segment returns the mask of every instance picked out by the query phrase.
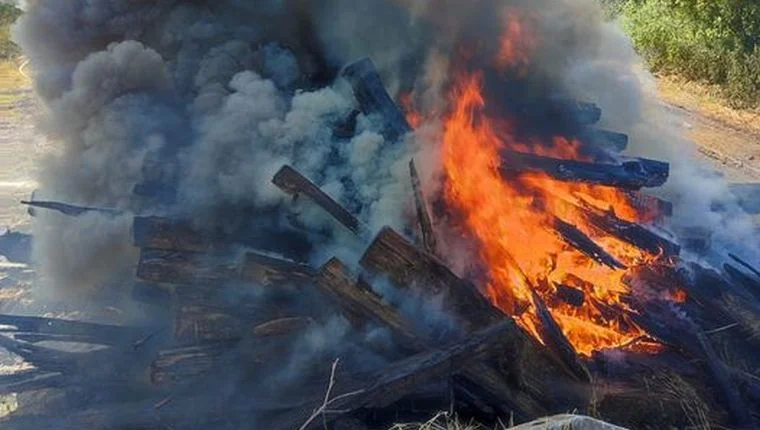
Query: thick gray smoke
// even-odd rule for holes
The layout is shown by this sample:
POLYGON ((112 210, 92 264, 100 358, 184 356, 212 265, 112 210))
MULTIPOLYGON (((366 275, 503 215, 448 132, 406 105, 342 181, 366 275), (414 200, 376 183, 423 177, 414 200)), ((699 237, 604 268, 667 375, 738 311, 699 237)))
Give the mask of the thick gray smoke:
MULTIPOLYGON (((485 46, 480 54, 491 56, 498 47, 506 15, 517 8, 533 22, 542 47, 531 60, 543 86, 596 102, 603 108, 605 127, 632 134, 631 153, 667 159, 674 164, 669 196, 688 209, 677 213, 706 214, 698 217, 677 215, 678 223, 702 225, 727 244, 747 233, 748 223, 725 197, 724 185, 700 174, 683 139, 669 134, 655 103, 642 89, 637 58, 626 39, 612 25, 604 24, 593 0, 481 0, 473 3, 450 0, 416 2, 405 0, 326 1, 280 0, 257 1, 235 0, 41 0, 31 3, 13 32, 36 71, 36 88, 49 110, 42 127, 61 144, 59 155, 46 163, 41 179, 44 196, 70 202, 139 212, 164 211, 204 214, 226 204, 270 208, 286 199, 269 181, 284 163, 293 165, 354 211, 373 231, 387 224, 403 229, 409 209, 408 159, 416 155, 428 193, 437 192, 439 118, 429 118, 416 134, 401 143, 386 142, 372 119, 359 115, 354 138, 337 138, 333 130, 357 105, 349 88, 336 74, 344 64, 368 55, 375 61, 392 95, 413 91, 421 110, 443 114, 452 61, 462 58, 462 46, 485 46), (146 204, 134 195, 135 185, 168 179, 177 186, 177 203, 168 207, 146 204), (713 212, 717 200, 728 212, 713 212)), ((131 265, 135 254, 121 240, 128 239, 128 223, 104 218, 93 229, 90 218, 66 219, 50 215, 38 222, 37 253, 45 271, 63 285, 104 282, 104 276, 81 276, 93 266, 89 258, 57 258, 62 251, 78 256, 99 255, 99 275, 131 265)), ((332 230, 312 258, 317 263, 334 254, 350 261, 357 256, 347 235, 309 207, 301 207, 299 221, 312 228, 332 230)))

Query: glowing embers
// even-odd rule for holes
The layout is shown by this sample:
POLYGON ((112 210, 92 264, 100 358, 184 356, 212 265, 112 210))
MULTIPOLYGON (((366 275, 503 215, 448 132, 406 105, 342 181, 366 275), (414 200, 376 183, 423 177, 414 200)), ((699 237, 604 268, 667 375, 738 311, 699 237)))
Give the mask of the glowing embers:
POLYGON ((561 159, 581 160, 576 142, 557 137, 550 142, 520 142, 509 132, 511 119, 491 118, 485 113, 486 101, 481 91, 481 78, 476 74, 460 76, 451 94, 451 112, 445 121, 442 154, 445 177, 444 200, 461 215, 463 229, 476 240, 483 265, 489 278, 487 292, 492 302, 508 314, 515 316, 527 330, 537 336, 535 308, 530 297, 535 291, 547 305, 554 319, 578 353, 588 356, 596 350, 634 344, 647 333, 634 324, 629 316, 633 311, 622 299, 631 290, 622 280, 627 268, 645 264, 658 258, 661 253, 648 252, 599 228, 587 214, 601 202, 607 204, 606 210, 632 221, 643 220, 625 191, 592 184, 565 182, 533 171, 530 175, 503 175, 504 151, 516 151, 561 159), (571 286, 584 296, 583 304, 578 306, 559 299, 557 290, 560 285, 571 286))

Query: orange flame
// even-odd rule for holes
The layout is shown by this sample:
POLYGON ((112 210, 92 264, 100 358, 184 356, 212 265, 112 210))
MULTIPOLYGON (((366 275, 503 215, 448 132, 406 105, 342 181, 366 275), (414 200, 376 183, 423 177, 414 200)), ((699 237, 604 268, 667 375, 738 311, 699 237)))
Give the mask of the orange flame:
POLYGON ((645 264, 658 258, 627 243, 598 231, 587 220, 579 205, 584 204, 615 212, 620 217, 637 220, 640 216, 624 192, 608 187, 560 182, 539 174, 524 175, 507 179, 500 173, 501 151, 508 149, 562 158, 582 159, 578 153, 579 143, 558 137, 547 145, 519 142, 510 134, 507 121, 487 117, 484 110, 486 102, 481 90, 481 77, 477 74, 461 76, 451 94, 452 112, 445 121, 442 156, 446 181, 444 196, 447 203, 461 214, 467 231, 475 238, 488 273, 487 294, 494 304, 517 319, 528 331, 536 335, 536 318, 532 311, 531 294, 533 288, 547 304, 554 318, 577 351, 586 356, 597 350, 632 344, 646 334, 627 317, 631 311, 621 298, 631 290, 623 281, 624 271, 605 267, 572 247, 555 231, 554 222, 558 218, 575 226, 606 251, 628 267, 645 264), (561 284, 582 290, 586 296, 583 305, 577 308, 557 298, 556 288, 561 284))

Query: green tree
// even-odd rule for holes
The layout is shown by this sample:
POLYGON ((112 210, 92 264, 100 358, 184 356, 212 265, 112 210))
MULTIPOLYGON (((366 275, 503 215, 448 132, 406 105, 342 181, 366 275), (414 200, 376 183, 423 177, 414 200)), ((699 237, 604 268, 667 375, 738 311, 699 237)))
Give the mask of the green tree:
POLYGON ((12 41, 10 35, 10 25, 22 14, 21 10, 14 6, 9 4, 0 4, 0 59, 8 59, 20 54, 19 48, 12 41))

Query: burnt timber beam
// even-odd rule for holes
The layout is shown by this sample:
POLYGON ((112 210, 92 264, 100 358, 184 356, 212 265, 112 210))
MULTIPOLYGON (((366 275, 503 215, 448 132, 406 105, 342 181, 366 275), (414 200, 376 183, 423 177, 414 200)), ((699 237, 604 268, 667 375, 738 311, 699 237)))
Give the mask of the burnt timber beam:
MULTIPOLYGON (((253 251, 245 253, 242 257, 229 253, 204 253, 143 248, 140 252, 140 256, 137 267, 137 277, 143 281, 161 284, 216 284, 236 280, 261 284, 266 286, 286 284, 302 284, 310 282, 314 275, 314 269, 304 264, 253 251)), ((142 292, 149 295, 150 288, 142 292)))
POLYGON ((142 336, 151 329, 144 327, 133 327, 91 323, 43 317, 10 315, 0 314, 0 333, 19 334, 23 333, 28 335, 32 334, 41 335, 75 337, 81 339, 86 339, 91 343, 111 345, 122 343, 128 343, 142 336))
POLYGON ((367 236, 366 228, 360 222, 360 221, 323 191, 315 184, 299 172, 289 165, 285 165, 274 176, 272 183, 286 193, 295 197, 302 194, 309 198, 320 207, 328 213, 341 224, 358 236, 362 238, 367 236))
POLYGON ((680 245, 649 229, 639 224, 621 219, 611 212, 604 212, 587 206, 584 211, 584 215, 595 227, 604 232, 620 239, 643 250, 655 255, 663 254, 666 256, 678 256, 681 250, 680 245))
POLYGON ((625 265, 618 261, 615 257, 608 253, 584 233, 574 226, 558 218, 554 217, 553 223, 553 227, 566 242, 590 258, 613 269, 626 269, 625 265))
POLYGON ((256 252, 247 252, 244 256, 240 272, 240 278, 247 281, 256 282, 262 285, 277 285, 290 283, 299 284, 305 284, 311 282, 315 274, 315 269, 308 265, 256 252))
POLYGON ((342 73, 343 78, 347 80, 351 86, 355 97, 361 110, 365 115, 378 117, 382 123, 382 133, 387 140, 395 141, 412 131, 404 115, 388 93, 374 64, 369 58, 364 58, 345 67, 342 73))
MULTIPOLYGON (((418 336, 412 326, 392 307, 383 302, 371 292, 359 287, 354 277, 345 265, 337 259, 333 259, 322 267, 317 278, 317 285, 328 293, 339 305, 342 310, 361 322, 373 321, 383 327, 388 328, 402 347, 413 352, 420 352, 433 349, 432 344, 418 336)), ((511 387, 503 375, 484 362, 475 364, 462 370, 462 377, 486 398, 486 402, 508 414, 513 413, 526 417, 544 414, 546 410, 524 393, 511 387)), ((463 385, 457 384, 457 390, 463 392, 465 398, 476 397, 478 403, 482 403, 483 399, 476 393, 469 393, 463 385)), ((505 344, 509 344, 515 333, 506 334, 505 344)), ((512 332, 520 332, 510 319, 505 320, 512 324, 512 332)), ((515 346, 510 344, 509 349, 515 346)))
POLYGON ((672 202, 641 192, 631 191, 627 193, 631 203, 639 212, 647 214, 656 214, 658 219, 664 217, 669 217, 673 215, 674 206, 672 202))
POLYGON ((640 158, 628 159, 618 164, 603 164, 572 160, 565 160, 512 151, 502 151, 502 157, 503 161, 500 167, 503 174, 507 176, 517 173, 540 173, 561 181, 576 182, 615 187, 632 190, 638 190, 644 187, 659 187, 665 183, 669 175, 669 163, 640 158))
POLYGON ((417 288, 432 295, 444 294, 445 306, 458 316, 460 326, 467 331, 478 329, 496 323, 506 316, 491 304, 488 299, 478 292, 474 285, 458 277, 437 258, 416 247, 399 234, 387 226, 379 232, 360 260, 360 265, 371 273, 386 275, 400 288, 417 288))
MULTIPOLYGON (((419 386, 431 381, 446 378, 453 373, 457 373, 499 350, 508 347, 503 341, 506 333, 513 329, 509 321, 504 322, 472 334, 467 340, 445 349, 425 351, 391 365, 382 370, 377 377, 368 384, 361 386, 345 387, 339 392, 334 393, 340 398, 330 405, 330 409, 339 410, 346 413, 369 408, 383 408, 414 392, 419 386)), ((331 422, 337 414, 326 414, 322 419, 316 420, 306 428, 310 429, 331 422)), ((308 407, 302 413, 301 417, 308 416, 316 408, 308 407)), ((321 400, 313 406, 319 406, 321 400)), ((289 426, 281 428, 293 428, 289 426)))
POLYGON ((433 228, 431 219, 422 190, 422 184, 413 159, 409 164, 411 180, 413 189, 414 199, 417 216, 418 227, 419 227, 421 243, 424 249, 432 254, 436 254, 437 240, 433 228))
MULTIPOLYGON (((431 296, 443 296, 443 304, 459 327, 467 333, 492 325, 509 317, 499 310, 470 283, 458 277, 443 263, 437 258, 416 247, 390 228, 383 228, 360 259, 360 265, 371 274, 388 277, 397 287, 415 289, 431 296)), ((516 354, 521 358, 511 361, 509 372, 513 374, 526 395, 546 408, 553 404, 562 407, 577 406, 587 400, 585 393, 566 392, 561 396, 557 393, 567 387, 564 382, 576 381, 574 375, 568 375, 567 370, 556 365, 555 360, 538 341, 516 325, 508 342, 510 346, 510 356, 516 354), (564 396, 564 400, 559 401, 565 405, 558 405, 557 399, 564 396), (549 389, 550 380, 553 388, 549 389)))
POLYGON ((87 213, 98 213, 113 216, 121 215, 123 212, 116 209, 90 207, 73 205, 60 202, 50 201, 21 201, 22 204, 30 207, 30 215, 35 216, 36 211, 32 211, 31 208, 37 208, 50 210, 59 212, 70 217, 77 217, 87 213))
POLYGON ((569 304, 575 307, 580 307, 584 304, 585 300, 585 294, 582 290, 569 286, 561 284, 555 285, 557 291, 556 296, 563 302, 569 304))
POLYGON ((224 254, 211 254, 143 248, 140 252, 136 275, 140 280, 156 283, 218 283, 238 278, 239 264, 236 259, 224 254))
POLYGON ((579 381, 587 382, 591 382, 592 378, 588 369, 580 360, 577 353, 564 334, 558 324, 554 319, 542 298, 533 290, 531 290, 532 299, 539 322, 538 329, 542 339, 549 349, 557 355, 558 362, 561 365, 567 366, 570 373, 576 376, 579 381))

